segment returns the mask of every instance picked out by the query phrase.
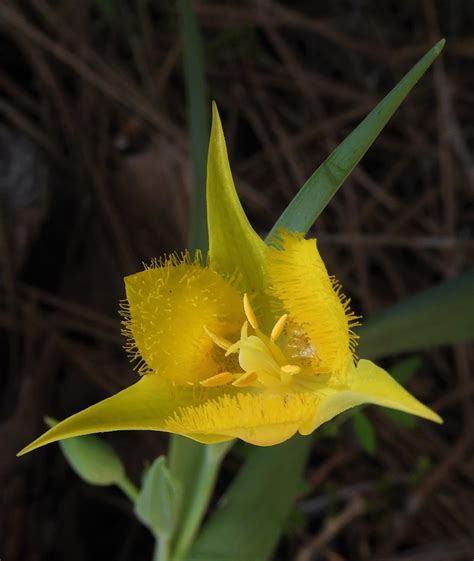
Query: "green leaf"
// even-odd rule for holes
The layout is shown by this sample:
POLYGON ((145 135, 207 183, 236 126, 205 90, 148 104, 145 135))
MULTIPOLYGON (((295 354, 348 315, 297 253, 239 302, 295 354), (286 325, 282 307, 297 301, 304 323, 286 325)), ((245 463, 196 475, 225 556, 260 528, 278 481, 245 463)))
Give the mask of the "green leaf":
POLYGON ((171 536, 176 527, 178 520, 179 506, 181 499, 181 488, 178 481, 173 477, 167 465, 165 456, 160 456, 153 463, 147 471, 144 477, 143 485, 135 502, 135 512, 137 517, 144 525, 148 527, 155 536, 160 538, 171 536))
POLYGON ((386 124, 416 83, 423 75, 443 49, 445 42, 444 38, 436 44, 405 76, 395 87, 330 155, 320 166, 307 181, 283 213, 270 232, 269 238, 275 236, 280 228, 306 233, 310 228, 342 184, 370 147, 386 124))
MULTIPOLYGON (((67 461, 76 474, 89 484, 102 486, 106 486, 119 483, 125 477, 125 470, 122 461, 111 446, 101 437, 94 435, 89 435, 60 440, 59 445, 64 456, 67 461)), ((51 427, 57 424, 56 420, 50 417, 45 417, 46 424, 51 427)))
POLYGON ((364 413, 359 410, 352 415, 352 421, 356 437, 360 445, 365 452, 370 455, 374 454, 376 450, 376 437, 375 430, 372 423, 364 413))
POLYGON ((267 448, 253 448, 251 455, 238 474, 188 554, 184 561, 207 561, 211 560, 228 561, 257 561, 269 558, 278 541, 298 491, 303 470, 310 450, 312 439, 308 437, 295 437, 285 443, 267 448))
POLYGON ((204 253, 208 247, 208 239, 206 219, 206 172, 207 150, 209 130, 209 102, 205 72, 202 39, 190 0, 179 0, 177 4, 180 24, 183 49, 185 78, 187 95, 187 107, 189 126, 191 138, 191 150, 193 165, 193 184, 191 211, 191 230, 189 250, 201 249, 204 253))
POLYGON ((386 356, 469 340, 474 337, 474 272, 468 272, 456 278, 450 279, 434 287, 424 291, 408 299, 369 319, 358 331, 360 342, 357 351, 360 356, 373 359, 382 356, 386 356))
POLYGON ((384 412, 387 417, 389 417, 392 422, 405 428, 413 428, 416 424, 416 417, 406 413, 400 411, 389 409, 384 409, 384 412))

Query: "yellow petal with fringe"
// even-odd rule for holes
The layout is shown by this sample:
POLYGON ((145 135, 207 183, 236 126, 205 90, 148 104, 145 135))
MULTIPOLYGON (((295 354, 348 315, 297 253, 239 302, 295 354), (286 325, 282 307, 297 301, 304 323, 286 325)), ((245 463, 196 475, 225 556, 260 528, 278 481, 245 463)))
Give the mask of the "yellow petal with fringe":
POLYGON ((315 373, 330 374, 344 383, 346 373, 352 366, 356 338, 351 329, 357 324, 357 317, 350 311, 349 300, 342 295, 337 281, 329 275, 317 248, 316 240, 305 240, 303 235, 281 231, 278 239, 274 240, 275 246, 268 249, 267 266, 271 293, 278 298, 284 311, 288 313, 289 320, 297 324, 304 332, 313 348, 312 368, 315 373))
POLYGON ((152 371, 177 383, 197 382, 219 373, 215 344, 208 335, 207 330, 224 337, 235 337, 244 319, 241 296, 233 286, 215 271, 201 265, 199 256, 192 261, 186 254, 182 259, 172 256, 165 260, 155 261, 143 271, 125 278, 127 301, 121 305, 125 319, 123 332, 128 340, 126 348, 140 375, 152 371))
POLYGON ((268 446, 282 443, 291 437, 314 415, 319 399, 315 394, 309 392, 299 393, 240 392, 232 394, 226 393, 214 399, 208 400, 200 406, 182 407, 168 420, 167 430, 188 436, 197 440, 201 440, 202 436, 217 434, 239 439, 255 445, 268 446))

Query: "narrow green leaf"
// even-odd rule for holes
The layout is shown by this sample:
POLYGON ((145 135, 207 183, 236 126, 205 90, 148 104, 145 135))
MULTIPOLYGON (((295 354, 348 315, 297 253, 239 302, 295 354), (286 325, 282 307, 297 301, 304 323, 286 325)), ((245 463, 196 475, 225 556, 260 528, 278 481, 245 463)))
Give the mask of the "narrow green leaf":
POLYGON ((154 536, 162 538, 171 536, 177 524, 179 511, 179 504, 181 500, 181 490, 179 482, 173 477, 167 465, 165 456, 160 456, 153 463, 147 471, 144 478, 143 484, 135 503, 135 512, 139 520, 150 529, 154 536))
POLYGON ((382 356, 386 356, 469 340, 474 337, 474 272, 468 272, 458 277, 445 281, 406 300, 371 318, 358 331, 360 342, 357 352, 361 357, 373 359, 382 356))
POLYGON ((375 430, 372 423, 362 411, 356 411, 352 416, 352 421, 356 437, 360 445, 365 452, 370 455, 374 454, 376 450, 376 437, 375 430))
POLYGON ((294 198, 271 230, 269 237, 274 236, 281 227, 291 231, 307 232, 342 184, 370 147, 386 124, 416 83, 423 75, 443 49, 445 42, 444 38, 436 44, 404 77, 395 87, 332 153, 320 166, 307 181, 294 198))
POLYGON ((297 437, 277 446, 265 448, 253 448, 251 455, 236 477, 225 497, 219 504, 184 561, 207 561, 211 560, 228 561, 256 561, 268 559, 278 542, 281 530, 285 524, 299 488, 303 470, 308 456, 312 440, 310 437, 297 437))
POLYGON ((194 186, 192 192, 190 250, 201 249, 204 253, 208 247, 208 239, 206 219, 206 172, 207 150, 209 131, 209 101, 205 74, 203 48, 202 40, 190 0, 178 0, 178 10, 183 48, 185 76, 187 95, 187 107, 190 133, 191 137, 191 149, 193 165, 194 186))

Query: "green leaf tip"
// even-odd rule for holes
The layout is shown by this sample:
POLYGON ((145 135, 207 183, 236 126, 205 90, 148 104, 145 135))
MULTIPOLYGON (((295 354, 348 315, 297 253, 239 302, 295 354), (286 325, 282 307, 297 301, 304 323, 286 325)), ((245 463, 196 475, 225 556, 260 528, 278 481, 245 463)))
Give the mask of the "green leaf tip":
POLYGON ((54 418, 49 416, 45 416, 43 419, 44 423, 50 428, 57 424, 58 424, 59 421, 58 420, 54 418))
POLYGON ((446 40, 447 39, 443 38, 433 47, 434 52, 435 50, 436 55, 439 55, 445 46, 446 40))
POLYGON ((290 231, 307 232, 311 227, 335 194, 365 154, 398 108, 418 81, 428 69, 443 49, 446 40, 442 39, 434 46, 412 67, 392 90, 385 96, 365 118, 341 143, 314 172, 302 187, 277 221, 269 234, 269 239, 282 227, 290 231))

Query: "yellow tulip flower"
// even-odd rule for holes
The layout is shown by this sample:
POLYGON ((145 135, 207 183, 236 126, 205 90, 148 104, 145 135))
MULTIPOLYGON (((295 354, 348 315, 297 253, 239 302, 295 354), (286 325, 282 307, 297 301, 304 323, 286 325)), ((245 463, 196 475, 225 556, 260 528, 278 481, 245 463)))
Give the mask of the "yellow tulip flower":
POLYGON ((354 354, 357 338, 351 329, 358 323, 337 281, 329 275, 317 249, 316 240, 305 240, 302 234, 283 231, 267 246, 248 222, 235 191, 220 119, 214 105, 208 164, 207 199, 210 249, 207 261, 199 253, 168 256, 155 260, 143 271, 125 278, 127 300, 122 309, 126 347, 140 375, 137 383, 57 424, 20 452, 20 455, 57 440, 86 434, 118 430, 159 430, 183 435, 203 443, 216 443, 238 438, 253 444, 264 446, 282 443, 297 432, 307 435, 340 413, 360 404, 376 404, 400 410, 440 423, 439 416, 412 396, 385 371, 368 360, 358 360, 354 354))

